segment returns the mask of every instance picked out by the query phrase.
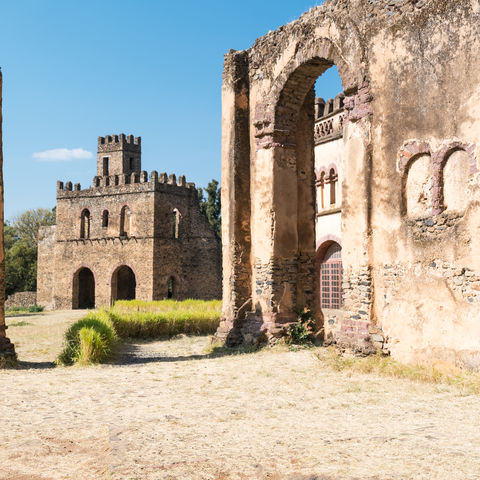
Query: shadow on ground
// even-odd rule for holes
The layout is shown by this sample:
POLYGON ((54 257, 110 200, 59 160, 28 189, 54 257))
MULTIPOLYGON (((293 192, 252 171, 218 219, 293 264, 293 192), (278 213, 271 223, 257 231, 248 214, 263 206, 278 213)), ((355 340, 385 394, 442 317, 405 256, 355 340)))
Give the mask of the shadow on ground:
POLYGON ((145 342, 139 343, 125 343, 120 345, 115 356, 112 361, 107 363, 117 365, 133 365, 163 362, 179 362, 197 360, 203 360, 228 356, 232 356, 242 354, 256 353, 259 349, 254 347, 246 348, 232 348, 220 347, 209 353, 185 355, 172 355, 167 353, 163 354, 158 351, 148 349, 148 345, 152 342, 145 342))

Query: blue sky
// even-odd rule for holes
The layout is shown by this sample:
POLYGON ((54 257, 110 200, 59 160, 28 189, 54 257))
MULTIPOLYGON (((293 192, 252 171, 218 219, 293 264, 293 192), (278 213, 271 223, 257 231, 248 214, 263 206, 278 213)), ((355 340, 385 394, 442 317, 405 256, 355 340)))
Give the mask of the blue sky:
MULTIPOLYGON (((81 183, 83 189, 89 186, 95 173, 96 136, 117 133, 142 135, 142 165, 144 170, 183 174, 200 186, 205 186, 211 178, 220 178, 221 105, 220 96, 223 55, 231 48, 239 50, 249 48, 256 38, 293 20, 311 7, 324 2, 312 0, 246 0, 242 1, 218 0, 172 2, 148 0, 17 0, 0 2, 0 63, 4 76, 4 147, 5 211, 7 220, 29 208, 55 206, 56 179, 81 183), (53 154, 44 152, 49 150, 60 150, 53 154)), ((333 97, 341 88, 336 74, 331 70, 322 76, 320 93, 326 98, 333 97)))

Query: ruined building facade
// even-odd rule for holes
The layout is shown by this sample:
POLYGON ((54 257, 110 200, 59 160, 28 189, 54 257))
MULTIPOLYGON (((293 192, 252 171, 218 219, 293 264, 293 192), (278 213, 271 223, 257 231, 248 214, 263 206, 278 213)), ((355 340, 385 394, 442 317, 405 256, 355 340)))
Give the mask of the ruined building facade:
MULTIPOLYGON (((342 347, 364 352, 383 350, 404 361, 440 361, 472 368, 480 368, 480 56, 480 4, 478 0, 401 0, 393 2, 373 2, 369 0, 328 0, 291 23, 257 40, 247 51, 230 51, 225 58, 222 93, 222 171, 223 319, 216 336, 230 343, 273 341, 284 334, 302 306, 312 307, 322 336, 342 347), (329 148, 327 143, 315 146, 315 80, 334 64, 338 68, 345 96, 342 129, 343 166, 331 172, 330 161, 318 166, 314 150, 329 148), (321 307, 321 244, 339 241, 325 236, 340 225, 342 277, 341 315, 331 314, 321 307), (329 216, 318 209, 318 188, 326 192, 337 176, 341 213, 335 203, 328 204, 329 216)), ((340 254, 337 246, 328 253, 333 270, 340 254)))
POLYGON ((193 183, 187 183, 184 176, 159 174, 155 170, 149 175, 141 169, 141 138, 121 134, 98 138, 97 172, 92 187, 82 190, 79 184, 57 182, 56 226, 42 228, 39 233, 38 264, 38 303, 52 309, 88 308, 107 306, 118 299, 158 300, 168 298, 180 299, 191 298, 208 299, 219 298, 221 294, 221 253, 220 242, 204 215, 200 211, 197 191, 193 183))

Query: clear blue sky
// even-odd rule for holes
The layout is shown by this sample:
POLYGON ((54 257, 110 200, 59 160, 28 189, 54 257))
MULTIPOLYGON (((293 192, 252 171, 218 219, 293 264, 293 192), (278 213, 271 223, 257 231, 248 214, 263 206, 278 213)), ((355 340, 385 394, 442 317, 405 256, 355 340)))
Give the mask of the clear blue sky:
MULTIPOLYGON (((117 133, 142 135, 143 169, 186 175, 188 180, 204 187, 211 178, 220 179, 221 104, 220 96, 223 55, 231 48, 239 50, 249 48, 256 38, 296 18, 311 7, 324 2, 312 0, 243 0, 219 0, 170 2, 159 0, 16 0, 0 2, 0 63, 4 76, 4 157, 6 217, 11 218, 29 208, 55 206, 56 179, 82 183, 82 188, 89 187, 95 172, 96 136, 117 133), (67 161, 57 152, 57 160, 41 158, 49 155, 40 153, 55 149, 79 149, 93 153, 93 158, 75 158, 89 155, 79 150, 67 161)), ((327 73, 322 78, 321 95, 332 98, 340 89, 337 75, 327 73)))

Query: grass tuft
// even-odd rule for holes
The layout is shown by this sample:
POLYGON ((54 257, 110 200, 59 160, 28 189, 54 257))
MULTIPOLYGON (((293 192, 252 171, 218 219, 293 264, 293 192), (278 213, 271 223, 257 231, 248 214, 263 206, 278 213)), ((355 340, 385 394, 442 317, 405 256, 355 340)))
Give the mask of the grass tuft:
POLYGON ((10 327, 14 327, 27 326, 34 325, 26 321, 22 320, 21 321, 9 323, 8 326, 10 327))
POLYGON ((138 338, 142 339, 169 338, 179 334, 196 335, 214 334, 220 322, 221 312, 221 301, 186 300, 182 301, 168 300, 147 302, 139 300, 132 301, 117 301, 111 309, 109 314, 117 333, 120 338, 138 338))
POLYGON ((403 364, 392 359, 391 357, 380 354, 364 357, 344 357, 337 354, 333 348, 326 351, 321 351, 318 356, 322 363, 335 371, 341 372, 371 374, 395 378, 406 379, 416 382, 448 385, 456 387, 468 394, 480 394, 480 374, 467 372, 456 368, 445 370, 433 367, 418 365, 403 364))
POLYGON ((22 314, 36 313, 43 312, 45 308, 44 306, 38 305, 32 305, 34 306, 26 307, 12 307, 5 311, 5 315, 8 316, 22 314))
POLYGON ((69 328, 65 334, 65 347, 57 359, 57 363, 64 365, 70 365, 77 363, 85 365, 103 362, 109 358, 112 353, 113 347, 117 341, 117 337, 114 326, 107 312, 102 310, 89 313, 86 317, 76 322, 69 328))

